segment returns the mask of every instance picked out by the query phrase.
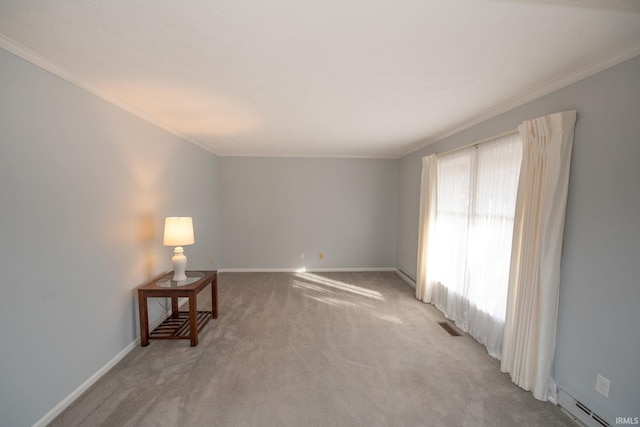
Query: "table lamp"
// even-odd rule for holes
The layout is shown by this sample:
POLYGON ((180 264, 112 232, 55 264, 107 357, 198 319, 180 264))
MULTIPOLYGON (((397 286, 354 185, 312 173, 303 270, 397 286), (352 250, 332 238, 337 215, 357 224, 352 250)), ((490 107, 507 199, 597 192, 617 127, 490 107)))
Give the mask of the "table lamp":
POLYGON ((183 245, 189 245, 195 243, 192 219, 191 217, 167 217, 165 220, 163 245, 168 246, 175 246, 173 257, 171 259, 174 272, 173 281, 179 281, 186 280, 187 277, 185 273, 187 261, 187 258, 184 254, 183 245))

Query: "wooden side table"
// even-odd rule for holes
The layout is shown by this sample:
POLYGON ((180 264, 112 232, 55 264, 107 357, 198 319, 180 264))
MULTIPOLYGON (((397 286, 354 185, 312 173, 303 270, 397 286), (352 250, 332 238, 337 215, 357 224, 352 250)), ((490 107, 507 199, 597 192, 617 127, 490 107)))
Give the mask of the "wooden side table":
POLYGON ((141 338, 141 346, 147 346, 150 339, 190 339, 192 346, 196 346, 198 342, 198 333, 206 325, 210 318, 218 319, 217 288, 217 271, 186 271, 187 280, 177 282, 172 280, 173 272, 168 273, 137 288, 138 294, 141 338), (149 333, 148 307, 147 298, 171 298, 172 313, 157 327, 149 333), (211 311, 197 311, 197 304, 196 295, 211 283, 211 301, 212 307, 211 311), (188 298, 189 306, 189 311, 179 311, 178 300, 181 296, 188 298))

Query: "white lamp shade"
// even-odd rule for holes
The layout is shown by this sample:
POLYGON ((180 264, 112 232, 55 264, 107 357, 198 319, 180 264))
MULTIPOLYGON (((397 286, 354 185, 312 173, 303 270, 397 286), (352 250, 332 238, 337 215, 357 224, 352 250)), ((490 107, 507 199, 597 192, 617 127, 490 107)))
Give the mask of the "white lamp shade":
POLYGON ((192 218, 190 217, 167 217, 165 220, 164 235, 163 244, 166 246, 180 246, 193 244, 195 243, 192 218))

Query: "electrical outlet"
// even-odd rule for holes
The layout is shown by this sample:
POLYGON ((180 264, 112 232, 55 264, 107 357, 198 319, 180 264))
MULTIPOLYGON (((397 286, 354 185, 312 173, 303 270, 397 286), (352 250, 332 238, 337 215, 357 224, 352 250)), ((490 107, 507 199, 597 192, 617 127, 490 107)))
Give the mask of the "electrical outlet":
POLYGON ((213 264, 213 257, 211 257, 210 260, 209 264, 212 266, 213 264))
POLYGON ((304 252, 301 252, 300 255, 300 259, 304 260, 305 259, 305 255, 304 252))
POLYGON ((610 380, 606 378, 599 374, 597 374, 595 389, 598 393, 602 394, 603 396, 607 398, 609 397, 610 381, 610 380))

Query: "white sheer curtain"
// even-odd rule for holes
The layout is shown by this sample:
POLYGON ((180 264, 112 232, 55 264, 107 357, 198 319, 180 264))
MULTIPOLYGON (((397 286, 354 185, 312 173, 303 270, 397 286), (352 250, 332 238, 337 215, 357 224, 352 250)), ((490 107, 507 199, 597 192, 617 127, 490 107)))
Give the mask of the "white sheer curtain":
POLYGON ((576 115, 574 111, 553 114, 525 122, 518 129, 523 139, 523 157, 517 198, 512 252, 501 370, 510 374, 513 382, 526 390, 531 390, 534 397, 540 400, 556 400, 555 382, 551 376, 554 353, 560 276, 560 264, 570 165, 576 115))
POLYGON ((428 286, 426 279, 426 274, 428 267, 428 258, 429 232, 434 229, 436 215, 437 193, 437 162, 436 155, 434 154, 423 158, 423 163, 421 185, 419 226, 419 238, 417 268, 416 296, 420 301, 431 302, 432 286, 428 286))
POLYGON ((492 356, 500 358, 506 302, 516 193, 521 157, 521 138, 516 134, 485 143, 476 147, 462 150, 437 158, 437 173, 433 173, 434 158, 425 160, 423 167, 423 190, 422 195, 427 202, 421 204, 421 236, 418 263, 417 297, 426 302, 431 302, 459 327, 485 345, 492 356))

